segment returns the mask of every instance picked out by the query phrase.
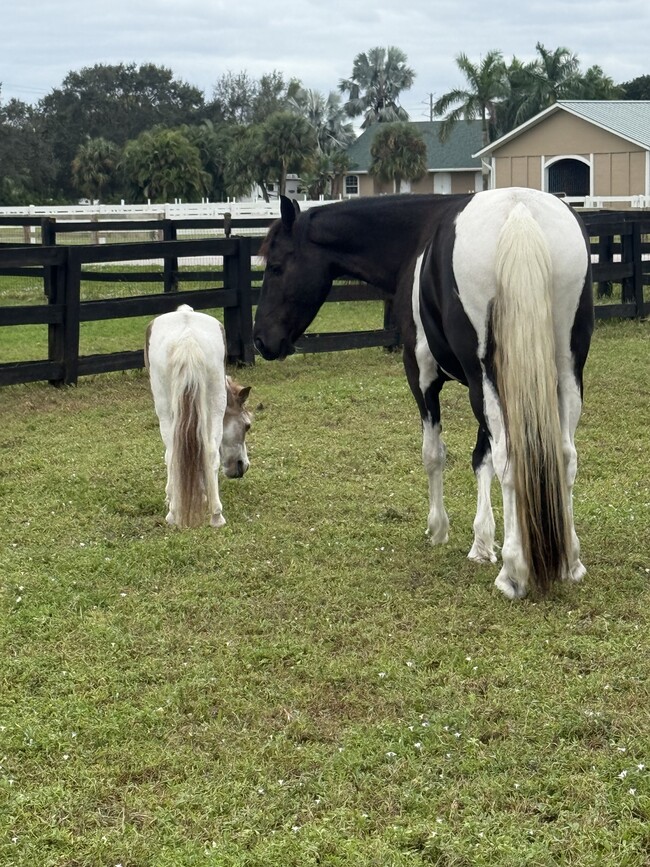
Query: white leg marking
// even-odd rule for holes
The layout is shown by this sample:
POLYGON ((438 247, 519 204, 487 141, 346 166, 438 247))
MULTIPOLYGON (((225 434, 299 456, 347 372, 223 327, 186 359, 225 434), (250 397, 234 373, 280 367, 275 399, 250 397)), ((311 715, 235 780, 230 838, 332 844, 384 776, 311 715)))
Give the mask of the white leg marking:
POLYGON ((500 406, 493 388, 485 376, 483 382, 484 402, 488 427, 491 433, 493 467, 501 485, 503 501, 504 537, 502 552, 503 566, 495 582, 496 587, 509 599, 524 597, 527 593, 529 575, 523 552, 517 515, 515 493, 511 467, 507 459, 507 445, 500 406))
POLYGON ((444 507, 443 494, 443 473, 446 455, 445 446, 440 436, 440 424, 433 425, 428 421, 423 421, 423 435, 422 456, 424 467, 428 477, 429 493, 428 533, 431 544, 447 543, 448 539, 449 520, 444 507))
POLYGON ((495 529, 495 524, 491 501, 491 485, 494 475, 494 467, 490 450, 476 473, 478 491, 477 496, 477 510, 473 526, 474 534, 474 541, 467 558, 479 562, 487 562, 496 563, 497 557, 494 549, 495 529))
POLYGON ((568 371, 559 377, 559 393, 560 419, 562 431, 564 457, 567 477, 567 485, 569 504, 569 516, 571 524, 571 547, 569 567, 567 578, 571 581, 580 582, 586 573, 586 569, 580 559, 580 544, 575 530, 573 514, 573 489, 577 471, 577 453, 574 442, 575 431, 580 417, 582 406, 578 385, 572 372, 568 371))
MULTIPOLYGON (((434 424, 430 416, 422 420, 423 431, 422 454, 423 464, 428 477, 429 499, 428 527, 427 533, 432 544, 444 543, 448 541, 449 519, 444 507, 443 490, 443 474, 446 452, 444 443, 441 438, 441 427, 439 423, 434 424)), ((423 398, 438 375, 438 366, 429 348, 420 313, 420 278, 423 254, 416 261, 412 294, 412 310, 416 333, 415 356, 419 372, 419 385, 423 398)))

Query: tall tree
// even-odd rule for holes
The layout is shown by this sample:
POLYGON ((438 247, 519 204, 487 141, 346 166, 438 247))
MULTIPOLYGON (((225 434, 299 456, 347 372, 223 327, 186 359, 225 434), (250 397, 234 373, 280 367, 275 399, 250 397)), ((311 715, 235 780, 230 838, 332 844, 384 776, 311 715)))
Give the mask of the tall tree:
POLYGON ((650 100, 650 75, 643 75, 624 83, 620 85, 622 92, 622 98, 629 100, 650 100))
POLYGON ((52 151, 43 135, 40 115, 36 109, 19 100, 11 99, 4 105, 0 100, 0 204, 8 205, 33 203, 42 204, 52 200, 54 173, 57 164, 52 151))
POLYGON ((391 122, 408 120, 408 113, 399 103, 400 94, 411 87, 415 78, 415 72, 407 66, 407 56, 402 50, 394 46, 376 47, 359 54, 354 60, 352 73, 350 79, 342 79, 339 84, 339 92, 348 94, 348 99, 344 107, 350 117, 365 116, 361 128, 366 128, 374 122, 391 122))
POLYGON ((408 122, 397 122, 383 125, 377 131, 371 146, 371 164, 369 170, 371 174, 384 181, 393 182, 396 193, 400 193, 402 180, 416 181, 425 176, 427 170, 426 145, 420 133, 408 122))
POLYGON ((275 170, 280 193, 285 194, 287 173, 292 172, 300 174, 316 156, 317 150, 316 133, 304 118, 287 111, 273 113, 263 125, 263 142, 260 156, 264 164, 275 170))
POLYGON ((75 185, 81 194, 93 200, 100 200, 116 185, 118 166, 121 153, 119 148, 112 142, 102 137, 88 140, 80 146, 72 164, 72 177, 75 185))
MULTIPOLYGON (((497 106, 507 95, 507 89, 504 60, 500 51, 492 50, 477 64, 472 63, 463 52, 456 57, 456 64, 465 77, 467 83, 465 88, 456 88, 445 94, 436 101, 433 108, 436 115, 446 115, 440 129, 440 140, 448 138, 452 128, 461 119, 467 120, 480 119, 482 123, 482 141, 484 147, 490 142, 490 129, 495 126, 497 106)), ((487 189, 488 185, 487 167, 484 162, 482 167, 483 189, 487 189)))
POLYGON ((327 97, 317 91, 301 88, 289 101, 290 107, 307 120, 315 131, 318 149, 321 154, 328 154, 346 147, 355 139, 354 126, 348 122, 345 112, 341 104, 339 95, 335 92, 330 92, 327 97))
POLYGON ((56 88, 40 102, 39 107, 43 120, 45 137, 60 160, 57 180, 61 190, 69 195, 73 192, 71 164, 79 146, 89 138, 106 138, 121 146, 137 137, 140 133, 157 125, 173 127, 199 119, 204 103, 202 92, 196 88, 174 79, 172 70, 152 64, 137 65, 132 63, 112 65, 101 64, 68 73, 60 88, 56 88))
POLYGON ((181 131, 160 128, 144 132, 136 139, 125 146, 122 163, 125 178, 131 187, 132 197, 136 200, 150 199, 156 202, 168 202, 176 198, 193 201, 204 196, 210 179, 202 166, 199 149, 186 138, 181 131))
POLYGON ((205 109, 213 121, 244 125, 264 122, 271 114, 288 108, 290 100, 300 88, 300 83, 295 78, 286 82, 282 73, 277 71, 262 75, 260 79, 254 79, 245 71, 236 74, 228 72, 221 76, 216 83, 213 90, 213 98, 205 109))

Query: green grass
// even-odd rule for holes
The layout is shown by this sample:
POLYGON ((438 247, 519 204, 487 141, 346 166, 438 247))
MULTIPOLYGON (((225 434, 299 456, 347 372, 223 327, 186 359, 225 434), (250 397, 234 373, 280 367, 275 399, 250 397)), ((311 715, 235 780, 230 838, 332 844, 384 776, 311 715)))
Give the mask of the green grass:
MULTIPOLYGON (((155 867, 313 865, 360 867, 571 865, 641 867, 650 862, 649 592, 650 459, 648 451, 648 323, 599 324, 586 372, 586 405, 577 440, 580 464, 574 507, 588 573, 582 585, 562 588, 549 599, 508 603, 492 587, 497 568, 467 561, 476 493, 470 463, 475 431, 465 390, 453 384, 443 390, 450 543, 434 549, 425 542, 426 482, 420 461, 419 423, 398 356, 378 349, 289 359, 231 372, 252 387, 251 471, 241 480, 221 481, 226 528, 179 531, 165 526, 163 451, 147 379, 140 371, 83 378, 76 388, 56 390, 40 383, 0 389, 3 426, 0 483, 2 646, 0 717, 0 863, 17 867, 155 867)), ((106 323, 107 339, 123 338, 122 323, 106 323)), ((332 304, 327 328, 341 315, 332 304)))

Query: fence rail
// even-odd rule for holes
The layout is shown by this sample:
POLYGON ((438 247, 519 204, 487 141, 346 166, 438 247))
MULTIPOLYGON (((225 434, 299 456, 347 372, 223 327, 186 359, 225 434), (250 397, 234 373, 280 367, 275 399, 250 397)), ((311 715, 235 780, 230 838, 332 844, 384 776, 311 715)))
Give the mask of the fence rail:
MULTIPOLYGON (((228 362, 240 364, 254 364, 252 336, 253 308, 259 298, 259 277, 252 267, 262 238, 232 235, 238 228, 266 228, 270 220, 248 217, 237 220, 199 220, 202 228, 207 222, 219 224, 225 235, 209 239, 177 240, 179 230, 191 228, 195 220, 128 221, 126 231, 160 231, 165 239, 134 243, 58 245, 56 236, 74 231, 93 232, 93 224, 82 222, 60 224, 51 218, 1 217, 0 225, 20 219, 29 227, 35 218, 40 223, 43 244, 0 245, 0 276, 31 276, 43 281, 44 303, 0 307, 0 326, 42 325, 48 328, 48 359, 0 364, 0 386, 45 379, 56 385, 75 383, 80 376, 143 366, 142 350, 80 356, 79 341, 81 323, 138 316, 154 316, 174 309, 181 301, 199 309, 223 309, 228 362), (160 283, 161 291, 154 294, 81 301, 81 283, 88 280, 160 283), (92 266, 123 262, 142 263, 147 270, 152 262, 162 262, 162 267, 137 273, 92 271, 92 266), (215 263, 209 270, 186 270, 182 264, 187 258, 204 257, 215 263), (179 290, 183 283, 196 280, 214 283, 211 288, 179 290)), ((598 318, 648 316, 650 307, 643 290, 650 284, 650 212, 583 213, 591 240, 593 277, 600 303, 595 307, 598 318), (613 284, 621 285, 620 302, 609 302, 613 284)), ((382 329, 329 334, 306 334, 298 343, 299 352, 335 351, 371 346, 396 347, 401 340, 386 304, 382 329)), ((327 301, 383 300, 381 291, 365 284, 335 284, 327 301)))

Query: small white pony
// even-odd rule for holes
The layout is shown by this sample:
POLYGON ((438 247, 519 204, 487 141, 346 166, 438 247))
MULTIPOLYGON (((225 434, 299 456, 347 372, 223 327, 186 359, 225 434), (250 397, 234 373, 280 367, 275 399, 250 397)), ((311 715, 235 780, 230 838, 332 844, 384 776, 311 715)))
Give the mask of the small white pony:
POLYGON ((249 467, 245 436, 251 425, 251 417, 244 406, 251 387, 239 387, 225 374, 225 342, 221 323, 211 316, 195 311, 188 305, 182 305, 175 311, 158 316, 147 327, 145 345, 145 366, 149 371, 151 388, 164 444, 167 473, 166 497, 169 508, 167 523, 181 527, 196 527, 204 521, 207 511, 212 527, 225 525, 218 487, 218 473, 220 462, 227 477, 242 477, 249 467))

